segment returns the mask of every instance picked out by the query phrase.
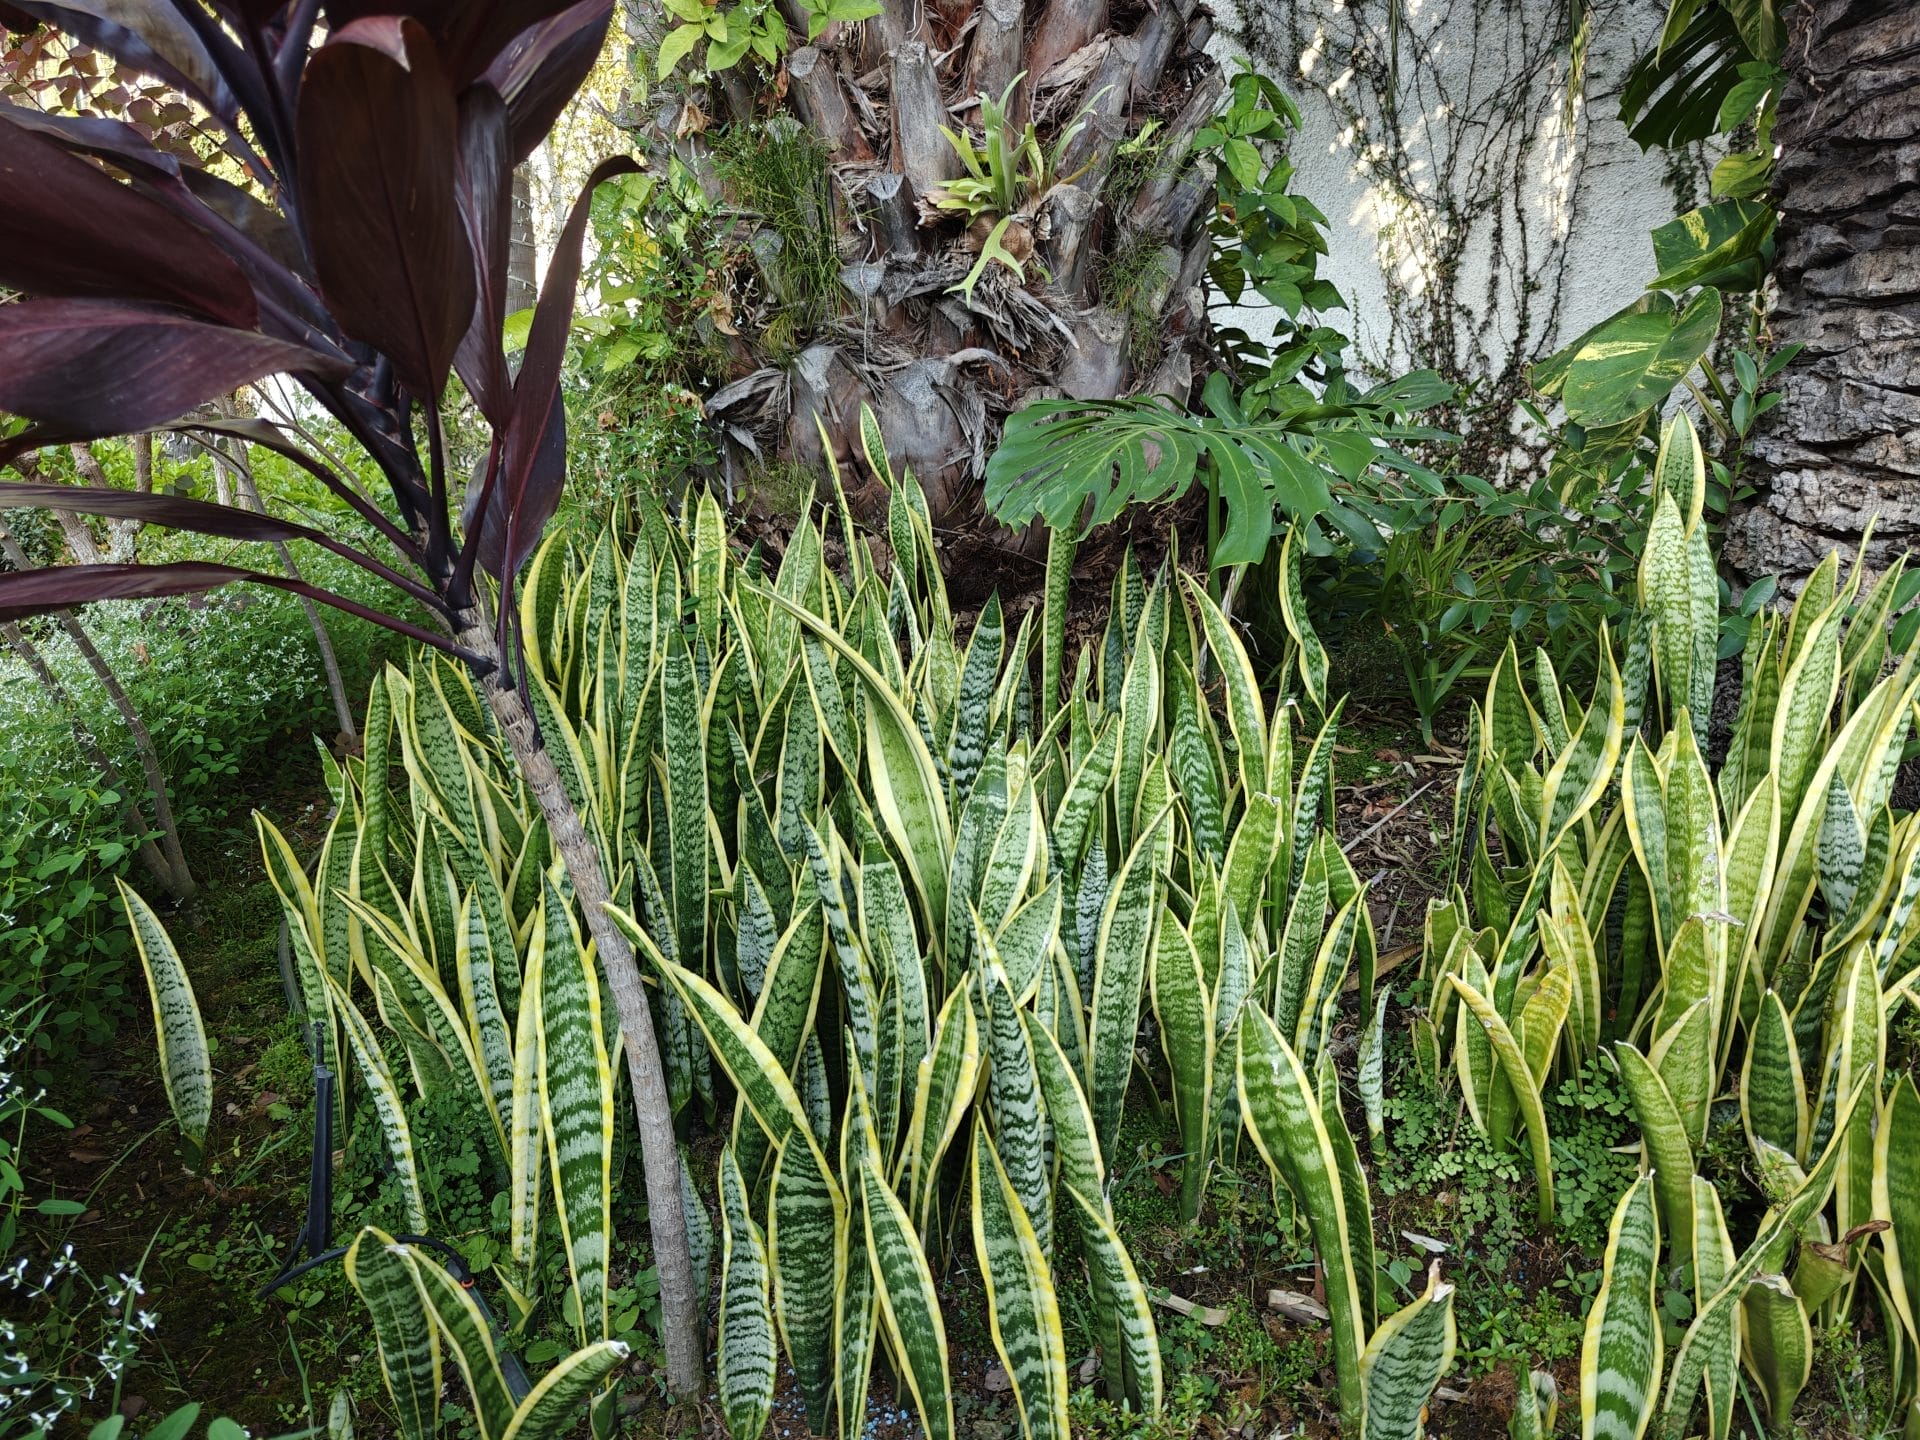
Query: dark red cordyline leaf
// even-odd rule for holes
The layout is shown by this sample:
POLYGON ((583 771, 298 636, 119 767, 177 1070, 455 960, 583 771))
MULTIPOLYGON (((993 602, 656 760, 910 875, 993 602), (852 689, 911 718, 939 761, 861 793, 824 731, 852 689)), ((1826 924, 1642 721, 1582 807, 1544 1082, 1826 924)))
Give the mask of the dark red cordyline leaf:
POLYGON ((455 367, 484 415, 497 428, 504 424, 511 393, 502 342, 511 227, 512 169, 505 104, 492 86, 483 82, 470 86, 460 97, 460 136, 456 194, 475 260, 478 301, 469 327, 455 355, 455 367))
POLYGON ((403 15, 417 20, 435 40, 457 89, 485 72, 498 54, 522 32, 568 8, 573 0, 328 0, 325 7, 329 23, 336 31, 354 21, 377 15, 403 15))
POLYGON ((583 0, 521 33, 494 59, 485 76, 507 101, 515 164, 525 159, 539 144, 592 69, 602 49, 613 9, 611 0, 583 0))
POLYGON ((70 152, 52 137, 12 122, 9 113, 0 113, 0 243, 0 285, 34 295, 81 296, 172 304, 247 330, 257 321, 254 293, 239 265, 204 231, 70 152))
POLYGON ((402 385, 428 404, 436 403, 474 309, 473 260, 453 191, 458 124, 454 93, 426 31, 415 21, 375 16, 337 33, 309 61, 298 99, 299 195, 320 287, 344 332, 388 356, 402 385))
POLYGON ((168 0, 88 0, 84 5, 72 0, 12 0, 14 8, 116 58, 130 68, 164 80, 197 99, 208 111, 231 123, 239 108, 221 64, 206 43, 207 38, 168 0))
POLYGON ((565 478, 564 422, 559 382, 581 266, 581 252, 593 191, 607 179, 641 169, 632 157, 618 157, 602 162, 590 175, 556 244, 529 333, 527 348, 514 388, 511 414, 503 439, 503 470, 490 502, 504 515, 506 540, 500 575, 515 572, 536 546, 546 522, 556 510, 565 478))
POLYGON ((402 635, 485 665, 485 657, 468 657, 449 638, 314 585, 288 577, 209 562, 187 561, 153 565, 143 564, 70 565, 0 573, 0 622, 18 621, 103 600, 165 598, 202 593, 236 582, 247 582, 289 591, 375 623, 402 635))
POLYGON ((60 508, 76 513, 136 520, 228 539, 265 542, 326 539, 309 527, 252 511, 175 495, 56 483, 0 481, 0 510, 31 508, 60 508))
POLYGON ((267 374, 295 371, 340 378, 348 367, 311 350, 253 332, 230 329, 174 315, 84 299, 48 299, 0 306, 0 410, 22 416, 73 438, 120 435, 154 428, 267 374))

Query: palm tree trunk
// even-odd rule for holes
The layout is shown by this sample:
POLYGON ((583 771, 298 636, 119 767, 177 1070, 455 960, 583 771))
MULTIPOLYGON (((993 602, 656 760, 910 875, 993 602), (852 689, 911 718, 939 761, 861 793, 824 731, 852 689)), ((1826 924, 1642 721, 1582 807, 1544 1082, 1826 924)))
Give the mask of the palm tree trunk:
POLYGON ((1750 577, 1779 572, 1792 581, 1807 574, 1829 548, 1857 545, 1863 525, 1877 515, 1872 564, 1920 542, 1920 199, 1920 7, 1908 0, 1819 0, 1785 8, 1790 30, 1785 62, 1793 78, 1783 93, 1776 136, 1781 147, 1776 183, 1781 214, 1773 323, 1778 342, 1806 346, 1782 378, 1783 397, 1753 445, 1765 493, 1731 522, 1725 555, 1735 569, 1750 577))
MULTIPOLYGON (((886 499, 864 474, 860 411, 873 407, 895 470, 910 469, 925 488, 934 524, 944 532, 979 520, 981 479, 1005 417, 1037 392, 1100 400, 1151 392, 1186 400, 1209 339, 1197 281, 1210 253, 1211 168, 1191 155, 1189 141, 1222 92, 1221 68, 1203 51, 1209 23, 1197 0, 1110 9, 1107 0, 963 0, 935 7, 890 0, 881 15, 859 26, 834 25, 789 55, 776 89, 746 63, 715 77, 680 105, 649 102, 640 144, 691 166, 706 194, 720 198, 717 239, 742 261, 728 270, 726 350, 735 358, 707 404, 725 434, 720 468, 730 494, 770 462, 796 463, 824 476, 822 440, 846 478, 855 512, 870 519, 886 499), (985 142, 983 96, 1006 105, 1006 146, 1016 148, 1031 118, 1046 173, 1027 162, 994 199, 965 214, 942 185, 967 173, 943 130, 972 125, 975 144, 985 142), (991 260, 969 288, 963 282, 995 235, 1014 263, 991 260)), ((630 0, 627 33, 642 43, 658 40, 657 1, 630 0)), ((949 574, 968 570, 967 556, 949 550, 949 574)))
MULTIPOLYGON (((546 821, 553 846, 565 864, 618 1012, 641 1145, 650 1229, 659 1284, 669 1389, 682 1398, 698 1395, 703 1385, 706 1328, 693 1275, 670 1100, 645 987, 631 945, 605 913, 611 897, 598 845, 579 817, 518 689, 501 667, 479 680, 491 710, 546 821)), ((474 655, 495 653, 495 635, 478 610, 466 612, 456 639, 474 655)))

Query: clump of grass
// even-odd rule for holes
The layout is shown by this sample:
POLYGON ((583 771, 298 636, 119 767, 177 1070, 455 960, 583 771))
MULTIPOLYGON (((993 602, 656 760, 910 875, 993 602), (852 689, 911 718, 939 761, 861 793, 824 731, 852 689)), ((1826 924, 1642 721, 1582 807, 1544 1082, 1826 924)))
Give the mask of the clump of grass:
POLYGON ((735 203, 761 220, 782 242, 775 265, 783 312, 795 333, 803 333, 828 318, 835 308, 840 267, 833 236, 831 179, 827 145, 789 117, 776 117, 766 123, 733 126, 717 139, 718 171, 735 203))
POLYGON ((1164 243, 1158 236, 1143 234, 1125 238, 1113 251, 1101 257, 1095 277, 1102 305, 1121 314, 1126 319, 1129 357, 1137 368, 1150 366, 1158 361, 1163 345, 1160 329, 1160 307, 1153 302, 1155 294, 1169 277, 1169 263, 1164 243))

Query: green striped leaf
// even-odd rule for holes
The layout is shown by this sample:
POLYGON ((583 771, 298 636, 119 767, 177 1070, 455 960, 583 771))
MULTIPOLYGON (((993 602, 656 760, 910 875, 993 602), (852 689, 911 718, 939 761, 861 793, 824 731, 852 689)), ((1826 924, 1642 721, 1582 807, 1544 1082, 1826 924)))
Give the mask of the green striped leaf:
POLYGON ((1430 1268, 1425 1289, 1413 1302, 1382 1322, 1372 1336, 1361 1361, 1366 1406, 1362 1440, 1424 1440, 1426 1408, 1435 1388, 1452 1365, 1457 1337, 1453 1311, 1453 1285, 1441 1282, 1437 1260, 1430 1268))
POLYGON ((1026 1028, 1064 1185, 1095 1196, 1105 1195, 1105 1169, 1090 1110, 1073 1063, 1056 1037, 1036 1015, 1023 1011, 1020 1018, 1026 1028))
POLYGON ((409 1226, 417 1232, 427 1230, 427 1220, 405 1108, 380 1046, 370 1026, 342 987, 328 976, 325 983, 331 986, 334 1010, 342 1022, 354 1057, 367 1083, 400 1188, 409 1226))
POLYGON ((371 1226, 361 1229, 348 1248, 344 1262, 346 1276, 370 1314, 382 1372, 399 1428, 404 1440, 430 1440, 438 1434, 441 1380, 440 1336, 427 1311, 411 1269, 390 1236, 371 1226))
POLYGON ((466 1383, 482 1440, 504 1440, 517 1410, 501 1370, 490 1327, 469 1290, 419 1247, 396 1246, 410 1269, 424 1305, 431 1312, 466 1383))
POLYGON ((961 675, 959 695, 946 756, 951 802, 956 808, 964 803, 984 756, 993 694, 1001 669, 1005 643, 1005 625, 997 592, 983 606, 969 642, 961 675))
POLYGON ((204 1147, 212 1111, 213 1083, 210 1053, 201 1014, 187 972, 164 926, 145 900, 122 880, 116 880, 146 978, 153 1012, 163 1083, 176 1121, 197 1158, 204 1147))
POLYGON ((1876 1125, 1874 1188, 1875 1214, 1890 1220, 1892 1226, 1880 1235, 1886 1256, 1886 1287, 1909 1338, 1920 1343, 1920 1093, 1910 1072, 1893 1081, 1876 1125))
POLYGON ((834 1395, 835 1367, 834 1325, 835 1305, 834 1267, 827 1261, 835 1252, 837 1229, 846 1223, 843 1203, 805 1124, 791 1133, 779 1148, 771 1190, 768 1247, 774 1281, 776 1318, 806 1407, 809 1425, 816 1435, 825 1435, 834 1395))
POLYGON ((1123 1393, 1138 1412, 1151 1418, 1160 1415, 1163 1402, 1163 1376, 1161 1352, 1147 1291, 1105 1208, 1071 1184, 1066 1189, 1078 1209, 1082 1239, 1087 1252, 1089 1267, 1099 1275, 1098 1293, 1110 1311, 1108 1332, 1113 1336, 1120 1353, 1105 1356, 1110 1372, 1117 1369, 1121 1376, 1123 1393))
POLYGON ((1651 1167, 1664 1229, 1669 1238, 1675 1262, 1682 1263, 1689 1257, 1693 1227, 1691 1179, 1694 1173, 1693 1151, 1681 1113, 1655 1066, 1630 1043, 1620 1041, 1611 1052, 1633 1108, 1651 1167))
POLYGON ((1207 984, 1191 938, 1178 921, 1168 918, 1159 927, 1152 973, 1152 1001, 1169 1067, 1176 1116, 1184 1154, 1181 1215, 1190 1222, 1198 1217, 1209 1161, 1208 1142, 1213 1122, 1212 1080, 1215 1056, 1215 1030, 1207 984))
POLYGON ((1636 1440, 1645 1433, 1652 1415, 1664 1363, 1664 1348, 1656 1304, 1660 1231, 1649 1176, 1636 1180, 1618 1204, 1611 1223, 1600 1288, 1589 1311, 1581 1354, 1581 1440, 1636 1440))
POLYGON ((971 1160, 971 1209, 975 1247, 987 1293, 990 1331, 1011 1384, 1026 1440, 1067 1440, 1069 1429, 1067 1410, 1068 1375, 1058 1307, 1044 1246, 1028 1222, 1020 1199, 982 1122, 976 1119, 971 1160))
MULTIPOLYGON (((1526 1127, 1536 1183, 1536 1213, 1541 1224, 1550 1222, 1555 1212, 1550 1142, 1541 1091, 1535 1080, 1523 1048, 1490 1000, 1456 974, 1447 978, 1482 1028, 1516 1101, 1526 1127)), ((1496 1143, 1505 1137, 1494 1134, 1496 1143)), ((1564 1017, 1564 1000, 1560 1012, 1564 1017)))
POLYGON ((1098 813, 1098 808, 1111 780, 1119 749, 1120 727, 1117 721, 1109 721, 1102 729, 1098 739, 1074 770, 1064 795, 1055 811, 1052 827, 1052 839, 1056 862, 1067 873, 1078 868, 1098 813))
POLYGON ((1012 988, 989 947, 984 950, 989 960, 979 975, 986 1017, 989 1063, 988 1094, 995 1130, 1001 1135, 1005 1167, 1043 1252, 1051 1252, 1052 1209, 1040 1087, 1034 1057, 1012 988))
POLYGON ((976 1019, 965 986, 950 992, 938 1020, 934 1045, 917 1069, 913 1110, 901 1162, 907 1166, 907 1192, 923 1226, 936 1194, 939 1166, 958 1131, 975 1090, 982 1061, 982 1046, 976 1019))
POLYGON ((535 1385, 516 1411, 501 1440, 546 1440, 573 1432, 585 1418, 583 1407, 611 1374, 629 1357, 629 1345, 619 1341, 601 1341, 570 1354, 535 1385))
POLYGON ((1558 1415, 1558 1386, 1551 1372, 1535 1370, 1530 1373, 1527 1383, 1516 1397, 1514 1413, 1510 1419, 1508 1429, 1510 1440, 1549 1440, 1556 1428, 1558 1415))
POLYGON ((849 1181, 860 1185, 868 1238, 872 1275, 886 1329, 929 1440, 952 1440, 955 1428, 947 1360, 947 1345, 939 1297, 912 1222, 871 1157, 849 1181))
POLYGON ((1304 690, 1317 709, 1325 712, 1329 698, 1327 688, 1329 660, 1308 615, 1301 579, 1301 569, 1304 543, 1298 540, 1299 526, 1289 526, 1283 540, 1279 565, 1279 599, 1286 630, 1297 648, 1297 663, 1304 690))
POLYGON ((1182 576, 1192 608, 1199 613, 1207 646, 1221 672, 1226 693, 1228 722, 1235 743, 1242 793, 1250 795, 1268 790, 1267 759, 1268 742, 1266 718, 1255 670, 1232 626, 1198 581, 1183 572, 1182 576))
POLYGON ((605 1040, 597 966, 575 927, 571 906, 562 900, 550 877, 546 884, 538 943, 543 945, 536 1036, 540 1062, 539 1089, 542 1121, 569 1270, 578 1293, 582 1337, 606 1338, 606 1297, 611 1239, 611 1166, 614 1137, 614 1076, 605 1040))
POLYGON ((1089 1098, 1103 1150, 1109 1154, 1118 1137, 1125 1096, 1133 1069, 1143 985, 1155 918, 1156 875, 1153 870, 1153 826, 1135 844, 1110 892, 1098 930, 1090 1034, 1089 1098))
POLYGON ((1791 1154, 1803 1154, 1809 1122, 1805 1086, 1791 1019, 1778 993, 1769 989, 1761 999, 1741 1076, 1742 1121, 1757 1155, 1759 1142, 1765 1142, 1791 1154))
POLYGON ((1255 1143, 1272 1173, 1285 1183, 1308 1222, 1324 1274, 1327 1304, 1332 1316, 1333 1346, 1343 1428, 1358 1435, 1364 1414, 1364 1388, 1359 1367, 1368 1325, 1355 1266, 1348 1203, 1343 1191, 1341 1161, 1326 1128, 1317 1090, 1272 1020, 1256 1006, 1243 1006, 1237 1053, 1237 1079, 1242 1111, 1255 1143))
POLYGON ((1794 1403, 1811 1376, 1814 1351, 1814 1337, 1807 1311, 1784 1275, 1762 1273, 1753 1279, 1741 1301, 1743 1358, 1757 1384, 1771 1420, 1783 1429, 1789 1425, 1794 1403))
POLYGON ((769 1272, 765 1240, 750 1211, 745 1184, 730 1147, 722 1150, 720 1168, 723 1232, 722 1272, 717 1367, 721 1410, 732 1440, 758 1440, 770 1415, 774 1389, 776 1349, 769 1295, 769 1272))
POLYGON ((516 1021, 513 1090, 509 1118, 510 1186, 509 1253, 525 1271, 533 1265, 540 1224, 545 1133, 540 1093, 539 999, 544 987, 543 966, 544 937, 532 945, 523 977, 523 999, 516 1021))

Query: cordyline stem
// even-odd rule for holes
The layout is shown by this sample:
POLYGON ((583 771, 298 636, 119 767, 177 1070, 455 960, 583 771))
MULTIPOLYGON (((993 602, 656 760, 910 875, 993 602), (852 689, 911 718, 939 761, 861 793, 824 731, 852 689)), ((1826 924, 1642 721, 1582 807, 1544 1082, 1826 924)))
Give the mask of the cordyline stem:
MULTIPOLYGON (((680 1166, 670 1100, 647 997, 632 947, 604 911, 611 898, 598 845, 582 823, 519 692, 502 666, 481 678, 480 685, 529 789, 541 807, 555 849, 564 861, 618 1011, 640 1138, 652 1243, 658 1276, 669 1387, 676 1396, 691 1397, 702 1391, 706 1327, 699 1311, 680 1182, 680 1166)), ((461 613, 457 642, 475 654, 495 653, 494 630, 477 608, 461 613)))

